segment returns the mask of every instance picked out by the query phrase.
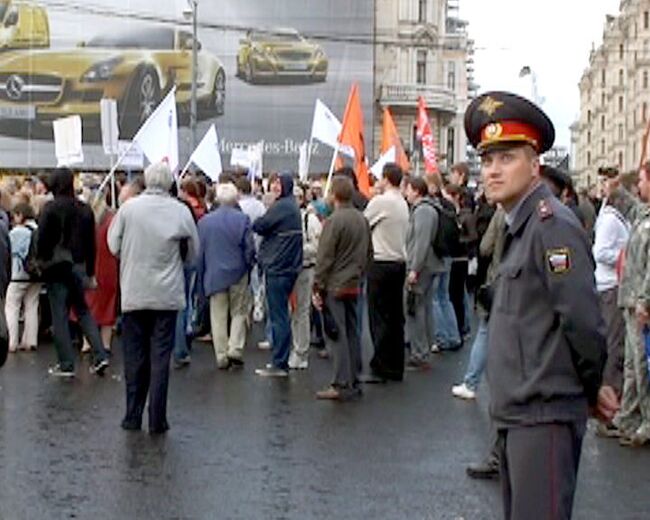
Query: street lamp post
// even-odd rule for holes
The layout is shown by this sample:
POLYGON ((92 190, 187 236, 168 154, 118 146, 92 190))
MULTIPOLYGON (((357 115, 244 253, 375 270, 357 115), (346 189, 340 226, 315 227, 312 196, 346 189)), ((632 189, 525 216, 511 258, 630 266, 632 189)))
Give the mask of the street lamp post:
POLYGON ((192 74, 191 97, 190 117, 191 139, 191 153, 193 152, 196 146, 197 132, 197 94, 198 72, 198 41, 197 20, 198 0, 188 0, 191 6, 192 12, 193 37, 192 52, 192 74))

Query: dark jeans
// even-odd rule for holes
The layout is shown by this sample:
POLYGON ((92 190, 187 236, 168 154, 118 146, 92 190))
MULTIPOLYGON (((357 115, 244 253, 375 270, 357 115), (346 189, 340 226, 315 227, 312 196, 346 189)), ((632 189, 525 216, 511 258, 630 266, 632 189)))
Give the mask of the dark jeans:
POLYGON ((279 275, 275 275, 266 273, 266 294, 269 318, 271 329, 272 363, 274 367, 286 370, 288 367, 288 362, 292 341, 291 325, 288 307, 290 295, 295 284, 297 274, 279 275))
POLYGON ((168 428, 166 416, 170 358, 174 344, 177 311, 164 311, 143 310, 123 313, 123 330, 124 368, 126 387, 126 411, 124 423, 131 427, 140 427, 145 405, 149 394, 149 430, 161 432, 168 428))
POLYGON ((102 342, 98 327, 90 312, 85 299, 83 283, 83 277, 78 268, 66 265, 56 266, 56 271, 51 271, 48 277, 51 281, 47 281, 47 292, 50 305, 54 343, 60 367, 64 370, 74 370, 74 353, 70 331, 69 323, 70 309, 74 310, 84 335, 88 340, 92 349, 94 363, 106 359, 107 355, 102 342))
POLYGON ((370 364, 373 374, 393 380, 399 380, 403 378, 405 352, 404 337, 404 326, 403 295, 405 279, 405 264, 398 262, 381 262, 375 261, 371 264, 368 274, 368 283, 367 290, 369 322, 372 339, 374 346, 374 355, 370 364))
POLYGON ((618 307, 617 303, 618 287, 617 287, 598 293, 602 313, 606 327, 607 349, 607 359, 603 374, 603 383, 612 386, 620 396, 621 395, 623 386, 624 350, 625 338, 625 323, 622 309, 618 307))

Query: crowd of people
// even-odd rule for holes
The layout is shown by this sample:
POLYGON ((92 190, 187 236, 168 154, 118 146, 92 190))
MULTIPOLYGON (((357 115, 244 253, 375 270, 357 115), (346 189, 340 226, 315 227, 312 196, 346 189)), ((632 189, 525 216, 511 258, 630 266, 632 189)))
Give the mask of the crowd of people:
MULTIPOLYGON (((598 196, 576 193, 569 175, 549 166, 540 166, 538 155, 552 139, 552 128, 536 108, 511 95, 489 106, 508 106, 521 121, 508 142, 499 119, 479 104, 469 108, 465 126, 469 138, 481 153, 484 187, 471 185, 468 164, 455 164, 447 175, 414 176, 392 163, 385 166, 368 199, 359 190, 354 169, 343 166, 330 178, 301 183, 290 173, 271 174, 264 182, 225 172, 214 185, 197 173, 176 180, 165 162, 149 166, 143 175, 117 181, 117 189, 100 193, 76 184, 74 174, 64 167, 40 179, 27 179, 3 185, 0 218, 0 290, 5 297, 8 352, 37 350, 39 331, 51 333, 58 361, 48 370, 52 377, 74 378, 78 350, 91 356, 90 371, 101 377, 109 366, 113 332, 120 330, 127 400, 123 429, 140 430, 147 400, 151 434, 167 432, 167 394, 170 366, 182 369, 190 364, 193 340, 201 339, 212 343, 217 370, 242 370, 248 337, 253 322, 263 323, 266 338, 257 346, 270 349, 269 364, 254 370, 259 377, 287 378, 291 370, 309 370, 311 354, 331 359, 331 381, 315 395, 319 399, 346 401, 362 397, 362 384, 402 381, 406 372, 427 372, 434 356, 458 350, 473 336, 466 375, 451 391, 455 397, 474 401, 487 364, 495 431, 493 451, 483 464, 467 468, 470 476, 489 477, 500 471, 513 486, 521 458, 516 450, 542 446, 549 432, 531 427, 565 422, 573 425, 565 446, 577 465, 582 434, 579 428, 583 396, 602 418, 597 432, 632 447, 650 442, 650 399, 646 345, 650 316, 650 162, 637 171, 621 175, 616 168, 601 168, 598 196), (368 370, 362 364, 361 335, 366 315, 373 348, 368 370), (526 437, 512 425, 526 425, 526 437)), ((570 470, 558 480, 560 486, 573 487, 570 470)))

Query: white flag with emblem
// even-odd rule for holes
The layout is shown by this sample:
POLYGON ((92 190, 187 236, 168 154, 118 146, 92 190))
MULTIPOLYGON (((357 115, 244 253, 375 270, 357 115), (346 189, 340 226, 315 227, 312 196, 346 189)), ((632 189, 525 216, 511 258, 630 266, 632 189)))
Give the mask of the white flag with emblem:
POLYGON ((371 173, 374 175, 376 179, 381 179, 383 176, 383 169, 386 164, 390 163, 395 162, 396 158, 396 148, 393 146, 386 151, 377 161, 370 169, 371 173))
POLYGON ((342 124, 324 103, 317 99, 315 107, 311 135, 311 140, 315 139, 333 148, 337 148, 337 141, 342 129, 342 124))
POLYGON ((176 86, 169 93, 162 101, 137 132, 133 139, 140 147, 151 164, 166 161, 171 169, 173 173, 179 165, 177 113, 175 96, 176 86))
POLYGON ((219 147, 218 137, 215 125, 213 124, 205 135, 201 142, 193 153, 190 160, 205 172, 214 182, 218 182, 219 177, 223 171, 219 147))

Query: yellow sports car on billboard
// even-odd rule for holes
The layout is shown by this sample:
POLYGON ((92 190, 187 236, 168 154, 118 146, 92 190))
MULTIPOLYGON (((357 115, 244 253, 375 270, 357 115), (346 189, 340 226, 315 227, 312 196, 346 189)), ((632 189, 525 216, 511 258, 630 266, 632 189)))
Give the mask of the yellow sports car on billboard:
POLYGON ((252 30, 248 31, 245 38, 240 41, 240 47, 237 58, 237 76, 252 84, 263 81, 277 81, 290 82, 298 80, 325 81, 327 76, 328 66, 328 59, 322 48, 318 45, 309 41, 294 29, 274 29, 270 30, 252 30))
MULTIPOLYGON (((181 115, 188 110, 191 97, 192 47, 193 41, 191 33, 161 26, 98 36, 74 49, 64 50, 21 51, 7 55, 0 62, 0 123, 25 122, 31 133, 38 137, 39 130, 47 130, 51 136, 51 120, 77 114, 83 118, 84 130, 100 127, 100 99, 105 98, 117 99, 121 137, 130 138, 153 111, 166 92, 176 85, 176 97, 181 115)), ((199 42, 197 99, 199 104, 199 117, 204 119, 224 114, 225 106, 225 72, 222 63, 213 55, 202 50, 199 42)))

